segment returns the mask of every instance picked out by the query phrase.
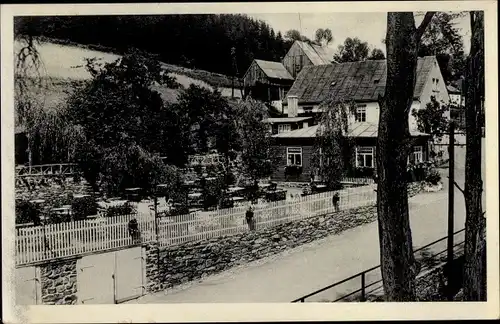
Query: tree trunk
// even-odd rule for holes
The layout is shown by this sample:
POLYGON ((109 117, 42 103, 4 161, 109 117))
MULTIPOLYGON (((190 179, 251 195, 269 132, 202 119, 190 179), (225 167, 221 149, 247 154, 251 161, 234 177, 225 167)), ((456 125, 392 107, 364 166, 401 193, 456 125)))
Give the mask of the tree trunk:
POLYGON ((377 207, 379 230, 379 240, 381 256, 381 268, 385 294, 387 301, 412 301, 416 300, 415 289, 415 279, 418 267, 413 254, 412 239, 409 220, 407 182, 406 173, 410 139, 408 119, 413 98, 416 74, 418 45, 423 31, 430 20, 432 13, 427 13, 419 29, 415 28, 413 13, 405 12, 388 13, 386 42, 387 50, 387 77, 385 95, 379 99, 380 111, 377 152, 378 187, 377 192, 377 207))
POLYGON ((465 173, 465 186, 464 191, 466 211, 464 283, 464 299, 468 301, 478 301, 487 299, 484 278, 485 266, 483 256, 486 246, 484 234, 485 226, 485 219, 482 212, 482 191, 483 183, 481 173, 481 149, 482 133, 481 129, 482 111, 482 103, 484 91, 484 12, 471 12, 472 40, 465 80, 466 90, 466 150, 465 173))

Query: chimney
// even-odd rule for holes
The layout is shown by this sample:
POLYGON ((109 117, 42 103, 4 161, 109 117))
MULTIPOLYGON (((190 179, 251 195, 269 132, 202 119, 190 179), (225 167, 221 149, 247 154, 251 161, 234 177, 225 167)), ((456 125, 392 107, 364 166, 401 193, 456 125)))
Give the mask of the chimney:
POLYGON ((288 109, 288 117, 297 117, 298 113, 298 97, 296 96, 291 95, 287 97, 288 109))

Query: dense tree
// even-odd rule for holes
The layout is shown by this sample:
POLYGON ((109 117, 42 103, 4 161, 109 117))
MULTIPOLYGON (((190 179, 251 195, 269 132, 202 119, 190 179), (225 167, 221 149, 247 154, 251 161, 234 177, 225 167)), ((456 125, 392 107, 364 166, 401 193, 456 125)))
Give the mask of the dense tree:
POLYGON ((464 193, 466 206, 464 285, 464 298, 468 301, 486 301, 486 251, 485 228, 486 222, 482 208, 483 181, 482 176, 482 128, 484 124, 484 35, 484 12, 476 11, 470 13, 472 35, 471 42, 471 49, 468 59, 465 81, 466 87, 466 101, 465 105, 466 113, 466 150, 465 173, 465 187, 464 193))
POLYGON ((369 59, 380 59, 383 54, 381 50, 376 48, 372 49, 371 56, 370 53, 370 49, 367 42, 363 42, 357 37, 353 38, 347 37, 343 44, 338 46, 337 52, 334 56, 334 60, 340 63, 362 61, 369 59))
POLYGON ((320 28, 321 29, 316 30, 315 35, 315 40, 318 44, 327 45, 333 41, 333 38, 331 30, 327 28, 328 29, 324 29, 320 28))
POLYGON ((425 109, 415 109, 410 113, 416 118, 418 130, 425 133, 432 135, 433 138, 438 139, 442 137, 448 130, 449 123, 445 113, 449 111, 449 107, 440 102, 433 96, 431 96, 431 101, 427 103, 425 109))
POLYGON ((277 165, 277 158, 276 153, 272 146, 273 145, 271 134, 268 132, 267 125, 261 121, 267 117, 267 108, 261 103, 252 99, 248 99, 234 106, 236 117, 237 115, 236 123, 239 134, 239 138, 241 149, 242 172, 255 183, 259 179, 269 176, 273 171, 274 166, 277 165))
POLYGON ((348 103, 344 101, 331 100, 334 98, 330 98, 322 103, 322 108, 325 110, 320 119, 318 130, 316 136, 315 150, 313 157, 313 164, 318 173, 323 179, 329 189, 336 190, 341 187, 340 182, 345 175, 346 165, 351 155, 351 150, 352 144, 347 136, 349 129, 349 124, 350 116, 353 112, 355 108, 354 103, 348 103))
POLYGON ((87 68, 93 78, 73 92, 68 101, 66 112, 67 121, 78 136, 75 158, 88 182, 97 190, 98 182, 111 194, 121 192, 127 187, 140 187, 150 191, 156 184, 167 182, 174 178, 175 168, 165 166, 160 157, 163 150, 162 144, 166 142, 164 128, 159 126, 169 120, 162 120, 162 112, 165 108, 160 94, 151 88, 155 84, 162 84, 170 78, 160 69, 160 64, 156 60, 131 53, 114 62, 101 65, 93 59, 88 59, 87 68))
POLYGON ((370 60, 381 60, 385 59, 385 55, 383 51, 381 49, 375 48, 373 49, 372 50, 370 56, 367 58, 370 60))
POLYGON ((387 31, 386 35, 387 57, 387 76, 386 87, 384 96, 379 98, 380 111, 377 147, 377 170, 378 178, 377 199, 381 268, 385 296, 388 301, 415 301, 415 279, 419 268, 413 253, 413 246, 409 218, 407 184, 406 177, 407 161, 411 145, 410 140, 408 118, 410 112, 416 78, 417 57, 420 40, 434 13, 427 13, 419 27, 415 28, 415 20, 412 12, 389 12, 387 18, 387 31))
POLYGON ((437 12, 434 16, 422 37, 421 45, 419 49, 419 56, 432 55, 436 56, 444 78, 446 82, 457 80, 463 76, 465 65, 465 57, 462 37, 459 33, 459 29, 456 25, 456 19, 461 17, 466 13, 458 12, 437 12))
POLYGON ((230 75, 234 72, 231 57, 231 48, 235 47, 237 67, 240 73, 244 73, 254 58, 278 61, 285 55, 291 43, 284 40, 280 33, 276 34, 268 24, 242 15, 210 15, 206 14, 194 15, 174 15, 108 16, 58 16, 16 17, 15 26, 18 33, 70 41, 86 45, 99 45, 113 49, 119 54, 123 54, 132 47, 156 54, 158 60, 168 63, 230 75), (151 35, 164 41, 151 42, 151 35))

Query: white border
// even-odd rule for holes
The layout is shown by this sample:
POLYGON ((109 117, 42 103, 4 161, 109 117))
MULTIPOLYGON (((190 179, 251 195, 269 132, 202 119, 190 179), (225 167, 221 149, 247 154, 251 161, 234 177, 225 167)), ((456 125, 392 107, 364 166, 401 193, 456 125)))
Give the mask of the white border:
POLYGON ((1 59, 2 173, 2 286, 2 303, 4 315, 3 321, 11 323, 24 322, 34 323, 131 322, 249 321, 264 321, 287 320, 291 321, 312 320, 455 319, 499 318, 499 303, 498 206, 498 105, 497 91, 498 87, 497 67, 497 10, 496 1, 430 1, 409 2, 287 3, 259 3, 125 4, 53 5, 1 5, 1 59), (34 306, 21 309, 13 309, 12 278, 14 264, 12 254, 14 246, 13 234, 14 222, 13 123, 13 50, 13 15, 71 15, 187 13, 282 13, 424 11, 485 10, 486 80, 486 162, 486 195, 488 256, 488 303, 344 303, 334 304, 316 303, 294 304, 189 304, 78 306, 34 306))

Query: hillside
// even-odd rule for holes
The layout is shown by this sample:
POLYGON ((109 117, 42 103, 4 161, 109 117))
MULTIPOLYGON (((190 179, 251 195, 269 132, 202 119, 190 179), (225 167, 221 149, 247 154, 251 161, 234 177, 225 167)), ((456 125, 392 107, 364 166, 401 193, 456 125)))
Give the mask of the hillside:
MULTIPOLYGON (((43 76, 56 79, 61 79, 82 80, 90 78, 90 74, 84 69, 85 58, 97 58, 103 62, 112 62, 121 57, 111 49, 100 46, 94 46, 82 45, 70 42, 44 38, 38 38, 37 47, 42 63, 39 73, 43 76)), ((174 76, 180 84, 186 87, 192 84, 212 89, 217 87, 226 94, 231 87, 232 81, 230 77, 216 73, 200 70, 194 70, 170 64, 162 63, 162 67, 166 70, 170 72, 169 75, 174 76)), ((17 52, 23 44, 19 41, 16 41, 14 47, 17 52)), ((235 80, 235 87, 241 86, 237 80, 235 80)))
POLYGON ((228 88, 231 83, 228 77, 233 75, 242 76, 254 58, 278 61, 284 56, 291 43, 284 40, 281 34, 277 33, 264 22, 255 20, 243 15, 167 15, 145 16, 98 16, 16 17, 14 24, 16 35, 41 36, 56 39, 65 44, 77 43, 101 50, 105 48, 116 54, 122 54, 132 48, 141 50, 157 56, 158 60, 170 65, 173 73, 181 72, 173 66, 180 66, 190 70, 181 70, 185 75, 202 80, 210 84, 223 85, 228 88), (211 72, 217 74, 209 74, 205 71, 211 72))

